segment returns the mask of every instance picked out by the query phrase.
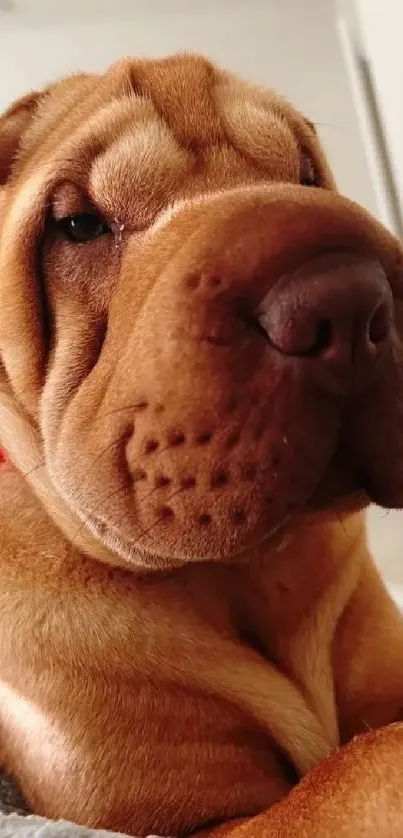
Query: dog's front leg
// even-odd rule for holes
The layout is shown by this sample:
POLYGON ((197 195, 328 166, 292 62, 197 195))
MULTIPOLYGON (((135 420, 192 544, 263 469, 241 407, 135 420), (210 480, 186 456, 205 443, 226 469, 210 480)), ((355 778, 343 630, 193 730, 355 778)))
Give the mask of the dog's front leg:
POLYGON ((333 639, 333 671, 341 739, 345 744, 306 776, 285 799, 257 817, 229 823, 203 834, 209 838, 332 838, 389 838, 403 835, 403 662, 403 618, 391 599, 368 553, 364 559, 357 584, 340 617, 333 639))
POLYGON ((359 580, 339 620, 333 643, 333 667, 341 742, 348 742, 354 735, 403 720, 403 617, 391 599, 369 554, 362 566, 359 580))
POLYGON ((395 724, 383 729, 359 736, 336 752, 305 777, 286 798, 259 816, 227 824, 199 835, 204 838, 333 838, 389 838, 403 836, 403 724, 395 724))

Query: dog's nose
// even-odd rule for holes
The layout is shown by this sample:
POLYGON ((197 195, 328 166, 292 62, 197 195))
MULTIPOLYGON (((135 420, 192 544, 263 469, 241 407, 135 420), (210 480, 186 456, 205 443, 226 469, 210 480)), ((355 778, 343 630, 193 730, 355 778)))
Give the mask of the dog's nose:
POLYGON ((309 359, 322 369, 322 377, 329 382, 339 381, 351 373, 352 366, 357 372, 356 378, 363 383, 368 377, 375 362, 388 342, 393 322, 393 305, 389 284, 380 264, 368 258, 361 259, 347 254, 336 254, 311 261, 290 275, 282 278, 276 283, 259 308, 259 322, 273 347, 285 355, 309 359))

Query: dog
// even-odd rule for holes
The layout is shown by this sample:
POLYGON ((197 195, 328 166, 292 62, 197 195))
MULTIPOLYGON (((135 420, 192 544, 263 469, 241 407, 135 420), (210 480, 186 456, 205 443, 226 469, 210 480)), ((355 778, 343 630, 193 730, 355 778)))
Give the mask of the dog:
POLYGON ((102 75, 76 74, 18 100, 0 120, 0 439, 5 461, 0 468, 0 761, 36 813, 133 834, 254 836, 381 836, 403 834, 403 725, 403 623, 380 578, 366 546, 364 511, 370 501, 388 507, 403 507, 403 253, 399 242, 363 209, 339 194, 313 125, 274 92, 248 84, 197 55, 182 54, 159 60, 121 60, 102 75))

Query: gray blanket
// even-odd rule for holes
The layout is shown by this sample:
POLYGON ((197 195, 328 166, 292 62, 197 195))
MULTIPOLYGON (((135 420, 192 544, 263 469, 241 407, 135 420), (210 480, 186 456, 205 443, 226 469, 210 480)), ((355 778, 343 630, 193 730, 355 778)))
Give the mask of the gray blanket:
MULTIPOLYGON (((63 821, 53 821, 30 815, 22 798, 15 786, 6 776, 0 773, 0 838, 42 838, 123 838, 123 836, 103 830, 93 830, 63 821)), ((155 835, 148 838, 157 838, 155 835)))

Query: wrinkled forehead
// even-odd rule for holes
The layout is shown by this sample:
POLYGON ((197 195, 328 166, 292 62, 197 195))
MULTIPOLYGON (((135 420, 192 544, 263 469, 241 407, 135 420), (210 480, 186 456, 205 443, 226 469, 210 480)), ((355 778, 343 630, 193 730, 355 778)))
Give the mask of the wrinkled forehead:
POLYGON ((116 216, 124 223, 143 226, 161 209, 172 201, 207 189, 215 190, 245 182, 252 183, 263 178, 297 182, 299 178, 300 158, 308 134, 301 118, 275 94, 255 87, 217 69, 202 57, 175 56, 161 61, 124 61, 114 66, 102 77, 86 76, 74 77, 54 87, 46 98, 25 149, 25 155, 47 159, 46 154, 56 156, 67 178, 86 190, 94 201, 109 215, 116 216), (134 199, 136 204, 136 217, 132 218, 134 199))
POLYGON ((283 115, 244 92, 241 87, 224 78, 209 87, 207 98, 204 88, 199 89, 196 83, 181 97, 181 89, 160 107, 151 84, 146 96, 141 89, 129 103, 116 102, 113 107, 106 107, 98 117, 105 123, 104 130, 109 132, 110 138, 104 150, 91 160, 87 190, 109 215, 115 211, 123 222, 129 223, 134 199, 136 203, 136 223, 140 226, 149 223, 158 211, 176 199, 266 179, 298 181, 300 165, 298 145, 291 127, 283 115))

